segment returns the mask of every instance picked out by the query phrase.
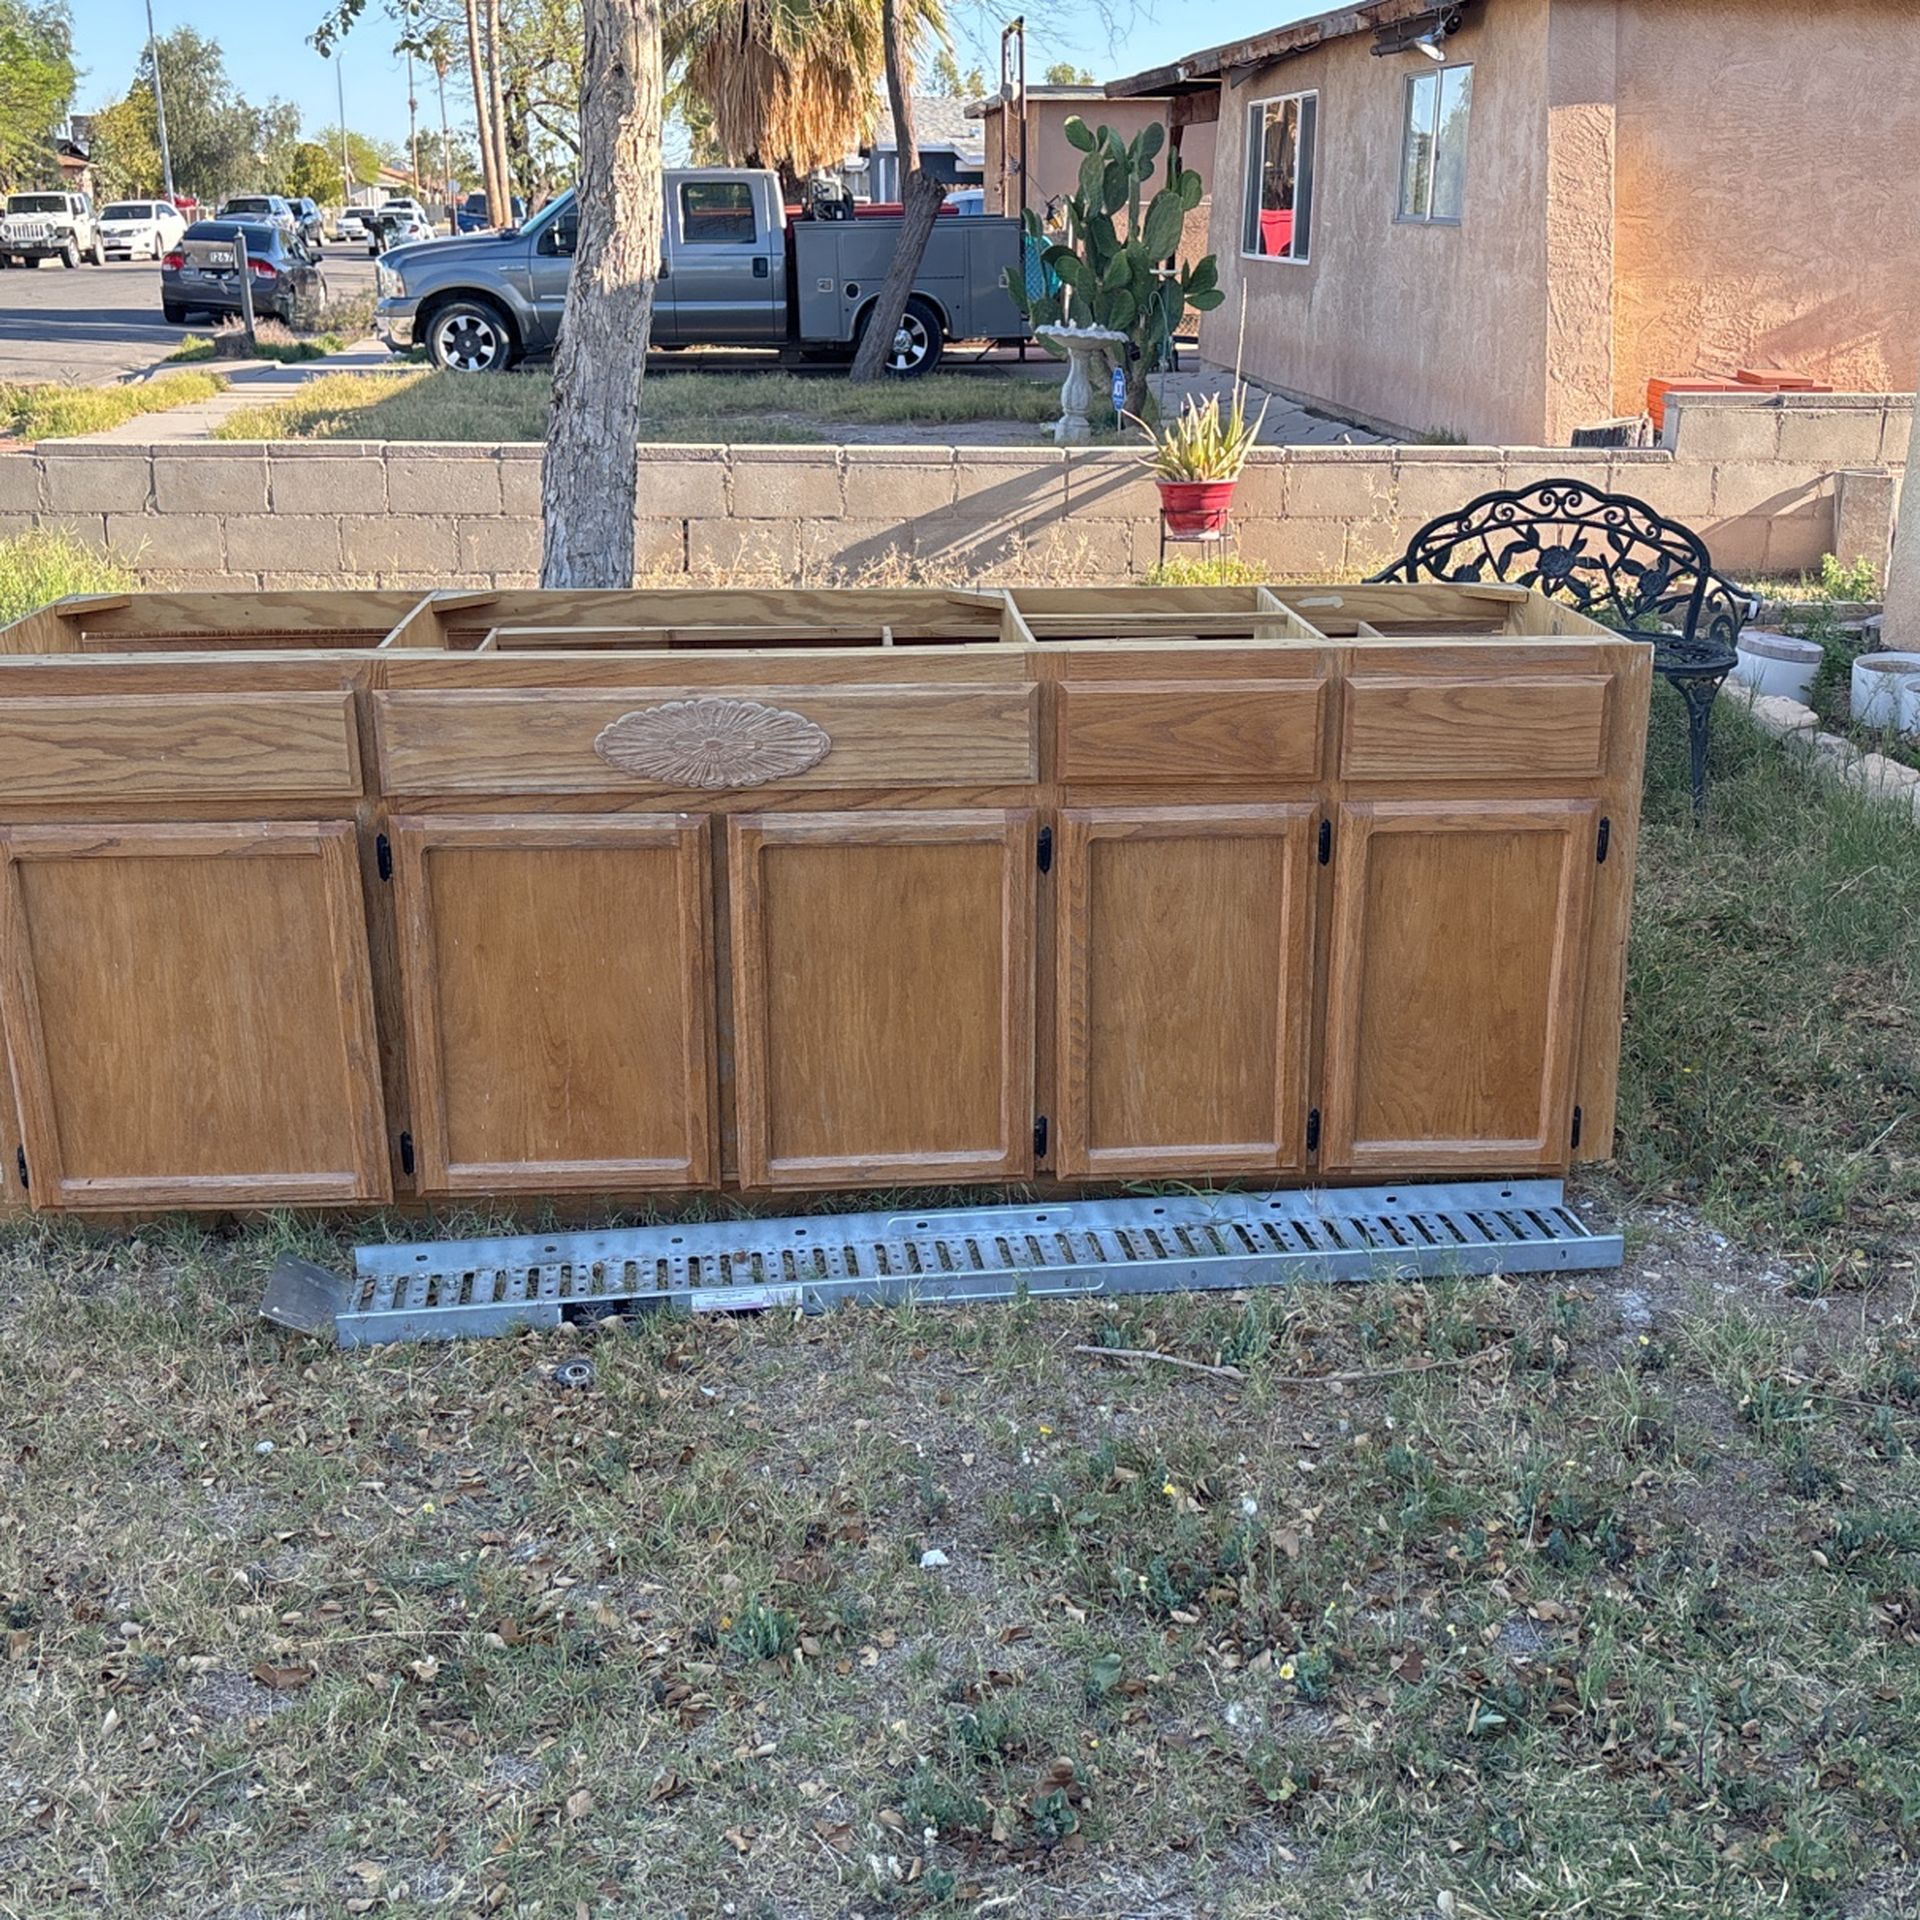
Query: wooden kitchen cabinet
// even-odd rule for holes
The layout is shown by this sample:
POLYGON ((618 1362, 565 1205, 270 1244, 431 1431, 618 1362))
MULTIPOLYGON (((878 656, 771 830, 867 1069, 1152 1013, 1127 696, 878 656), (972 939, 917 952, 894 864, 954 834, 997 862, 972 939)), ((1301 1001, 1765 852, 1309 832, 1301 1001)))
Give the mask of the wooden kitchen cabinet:
POLYGON ((237 823, 14 826, 3 831, 5 882, 0 1001, 34 1206, 42 1208, 314 1205, 386 1200, 390 1185, 364 905, 354 829, 349 823, 241 822, 237 823))
POLYGON ((590 1191, 711 1185, 715 1180, 713 941, 707 822, 700 816, 670 813, 635 816, 396 817, 391 831, 417 1179, 431 1193, 590 1191))
POLYGON ((1341 807, 1333 828, 1334 890, 1321 1151, 1323 1168, 1342 1173, 1525 1169, 1565 1165, 1572 1153, 1573 1066, 1579 1035, 1590 889, 1597 859, 1599 807, 1589 800, 1464 800, 1357 801, 1341 807))
POLYGON ((1276 1172, 1305 1166, 1308 1048, 1311 1030, 1316 807, 1287 805, 1071 809, 1063 814, 1056 871, 1056 1170, 1064 1175, 1104 1178, 1276 1172))
POLYGON ((1063 1182, 1367 1181, 1556 1171, 1610 1154, 1651 650, 1513 587, 1338 585, 1323 588, 712 591, 545 593, 110 596, 65 603, 0 631, 0 1144, 6 1204, 104 1211, 337 1204, 432 1199, 1063 1182))
POLYGON ((728 822, 735 1099, 742 1184, 799 1187, 1020 1177, 1033 1168, 1033 978, 1035 826, 1029 809, 742 814, 728 822))

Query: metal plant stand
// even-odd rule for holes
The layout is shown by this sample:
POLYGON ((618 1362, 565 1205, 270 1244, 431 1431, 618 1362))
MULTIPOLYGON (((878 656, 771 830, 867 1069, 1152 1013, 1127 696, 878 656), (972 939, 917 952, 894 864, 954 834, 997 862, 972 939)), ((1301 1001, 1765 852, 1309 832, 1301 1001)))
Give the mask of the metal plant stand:
MULTIPOLYGON (((1516 1181, 1135 1198, 927 1212, 795 1217, 358 1248, 353 1279, 334 1282, 331 1323, 342 1346, 504 1333, 649 1311, 822 1310, 855 1302, 951 1304, 1277 1286, 1292 1283, 1616 1268, 1624 1253, 1620 1236, 1594 1232, 1566 1205, 1560 1181, 1516 1181)), ((308 1267, 262 1305, 267 1317, 309 1332, 325 1331, 324 1278, 308 1267)))

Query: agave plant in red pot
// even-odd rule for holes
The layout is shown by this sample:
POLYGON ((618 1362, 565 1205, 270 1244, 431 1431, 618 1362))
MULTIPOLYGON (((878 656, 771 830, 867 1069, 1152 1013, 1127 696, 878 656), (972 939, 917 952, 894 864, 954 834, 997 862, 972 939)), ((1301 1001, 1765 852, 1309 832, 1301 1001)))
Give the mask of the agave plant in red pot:
POLYGON ((1247 419, 1245 389, 1236 382, 1228 410, 1223 417, 1220 396, 1211 394, 1203 403, 1189 395, 1172 421, 1157 430, 1146 428, 1154 449, 1145 462, 1156 478, 1166 532, 1186 538, 1217 536, 1226 526, 1236 484, 1265 420, 1266 402, 1253 420, 1247 419))

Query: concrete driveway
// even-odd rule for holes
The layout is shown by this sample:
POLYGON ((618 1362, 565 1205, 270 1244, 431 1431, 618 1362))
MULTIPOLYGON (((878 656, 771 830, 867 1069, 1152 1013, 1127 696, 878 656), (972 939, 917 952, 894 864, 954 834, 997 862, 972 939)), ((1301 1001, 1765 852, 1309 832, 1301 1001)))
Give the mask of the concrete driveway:
MULTIPOLYGON (((189 330, 164 323, 160 311, 158 264, 144 260, 69 270, 56 265, 0 271, 0 382, 66 380, 87 384, 110 382, 159 362, 189 330)), ((329 248, 322 263, 330 298, 349 297, 372 288, 373 260, 363 251, 329 248)))

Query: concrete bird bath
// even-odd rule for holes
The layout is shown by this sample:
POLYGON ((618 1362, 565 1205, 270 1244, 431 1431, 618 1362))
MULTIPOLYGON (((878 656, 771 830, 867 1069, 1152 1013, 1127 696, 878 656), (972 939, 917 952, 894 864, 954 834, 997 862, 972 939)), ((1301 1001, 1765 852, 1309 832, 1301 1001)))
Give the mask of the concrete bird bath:
POLYGON ((1093 396, 1092 367, 1095 357, 1126 343, 1128 336, 1118 331, 1094 326, 1058 324, 1036 328, 1037 337, 1066 354, 1069 369, 1061 390, 1062 415, 1050 430, 1058 445, 1085 444, 1091 439, 1089 411, 1093 396))

